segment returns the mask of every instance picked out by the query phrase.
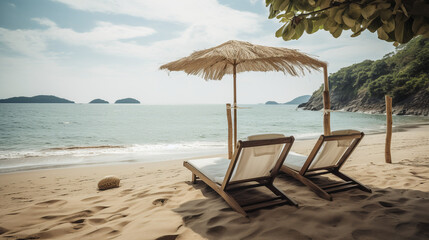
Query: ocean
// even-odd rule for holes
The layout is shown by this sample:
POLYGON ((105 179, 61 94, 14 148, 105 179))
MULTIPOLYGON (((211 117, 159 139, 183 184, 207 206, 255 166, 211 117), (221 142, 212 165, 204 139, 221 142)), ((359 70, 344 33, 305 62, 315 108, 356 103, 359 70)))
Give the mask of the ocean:
MULTIPOLYGON (((121 163, 130 162, 148 162, 178 159, 227 153, 227 125, 225 105, 134 105, 94 104, 0 104, 0 173, 37 169, 84 165, 121 163)), ((282 133, 286 135, 292 135, 297 139, 317 138, 323 131, 323 113, 319 111, 306 111, 298 109, 296 105, 241 105, 244 109, 238 109, 238 138, 243 139, 250 135, 269 133, 282 133)), ((342 112, 331 112, 331 130, 354 129, 370 133, 385 131, 385 115, 342 112)), ((429 117, 405 116, 393 116, 394 126, 410 124, 429 123, 429 117)))

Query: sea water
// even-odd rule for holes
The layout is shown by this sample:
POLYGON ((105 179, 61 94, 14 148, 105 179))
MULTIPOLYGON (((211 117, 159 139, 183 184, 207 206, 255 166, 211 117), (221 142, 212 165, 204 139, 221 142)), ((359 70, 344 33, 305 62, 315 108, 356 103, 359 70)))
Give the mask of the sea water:
MULTIPOLYGON (((4 172, 81 165, 160 161, 227 153, 227 122, 225 105, 180 105, 166 106, 98 104, 0 104, 0 172, 4 172)), ((298 109, 296 105, 242 105, 243 109, 238 109, 238 138, 245 139, 248 135, 271 133, 281 133, 287 135, 293 135, 296 139, 315 138, 323 133, 323 113, 319 111, 306 111, 298 109)), ((385 115, 342 112, 331 112, 331 130, 348 129, 356 129, 366 133, 383 132, 385 128, 385 115)), ((394 125, 415 124, 429 122, 429 117, 403 116, 394 116, 394 125)))

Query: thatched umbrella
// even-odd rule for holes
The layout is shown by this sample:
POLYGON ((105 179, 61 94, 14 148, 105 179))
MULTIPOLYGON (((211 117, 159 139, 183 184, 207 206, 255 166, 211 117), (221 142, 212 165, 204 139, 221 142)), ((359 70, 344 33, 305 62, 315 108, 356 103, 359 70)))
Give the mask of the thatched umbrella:
MULTIPOLYGON (((161 66, 160 69, 166 69, 172 71, 183 71, 189 74, 201 76, 206 80, 221 80, 225 74, 233 74, 234 101, 233 105, 234 113, 234 146, 237 141, 237 122, 236 73, 248 71, 260 71, 264 72, 271 71, 277 71, 294 76, 303 75, 305 71, 317 70, 318 71, 322 68, 326 69, 326 63, 309 56, 296 50, 286 48, 274 47, 269 47, 236 40, 232 40, 212 48, 195 52, 188 56, 161 66)), ((325 71, 325 90, 327 90, 327 74, 325 71)))

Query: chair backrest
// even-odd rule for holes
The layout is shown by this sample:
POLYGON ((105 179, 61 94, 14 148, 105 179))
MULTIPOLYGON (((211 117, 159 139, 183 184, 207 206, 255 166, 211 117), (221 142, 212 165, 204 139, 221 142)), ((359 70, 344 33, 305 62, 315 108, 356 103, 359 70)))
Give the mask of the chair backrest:
POLYGON ((294 140, 293 137, 286 137, 282 134, 266 134, 262 135, 256 135, 248 137, 248 141, 240 141, 235 158, 233 158, 231 164, 236 164, 231 176, 230 182, 239 181, 244 181, 248 179, 262 178, 271 176, 274 168, 278 165, 278 169, 283 162, 294 140), (282 162, 278 164, 280 160, 282 162))
POLYGON ((361 140, 363 133, 355 130, 340 130, 338 131, 333 131, 330 136, 324 137, 321 147, 308 169, 308 170, 324 168, 333 167, 338 165, 343 158, 345 160, 349 156, 345 156, 345 154, 350 154, 350 148, 354 148, 356 145, 355 141, 361 140))

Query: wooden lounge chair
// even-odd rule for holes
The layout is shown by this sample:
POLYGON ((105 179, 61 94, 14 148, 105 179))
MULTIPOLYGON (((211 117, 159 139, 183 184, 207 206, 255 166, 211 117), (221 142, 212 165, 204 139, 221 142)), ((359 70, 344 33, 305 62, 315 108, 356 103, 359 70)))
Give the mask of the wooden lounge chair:
POLYGON ((248 141, 239 141, 235 152, 231 160, 228 159, 216 158, 189 160, 184 162, 184 166, 192 172, 192 183, 195 183, 197 179, 200 179, 213 189, 236 211, 246 216, 246 211, 254 210, 265 207, 288 203, 297 206, 297 203, 288 197, 280 190, 273 185, 273 181, 278 174, 281 167, 294 141, 293 137, 286 137, 281 134, 267 134, 248 137, 248 141), (244 189, 266 186, 276 197, 255 202, 239 203, 230 193, 244 189))
POLYGON ((332 132, 332 135, 328 136, 321 135, 309 156, 302 155, 291 152, 287 157, 281 169, 281 171, 295 178, 312 189, 316 194, 325 199, 332 200, 331 193, 347 190, 356 187, 367 192, 372 192, 369 188, 341 172, 340 169, 352 153, 363 137, 365 133, 353 130, 341 130, 332 132), (337 182, 319 186, 310 178, 328 173, 333 174, 344 181, 337 182))

